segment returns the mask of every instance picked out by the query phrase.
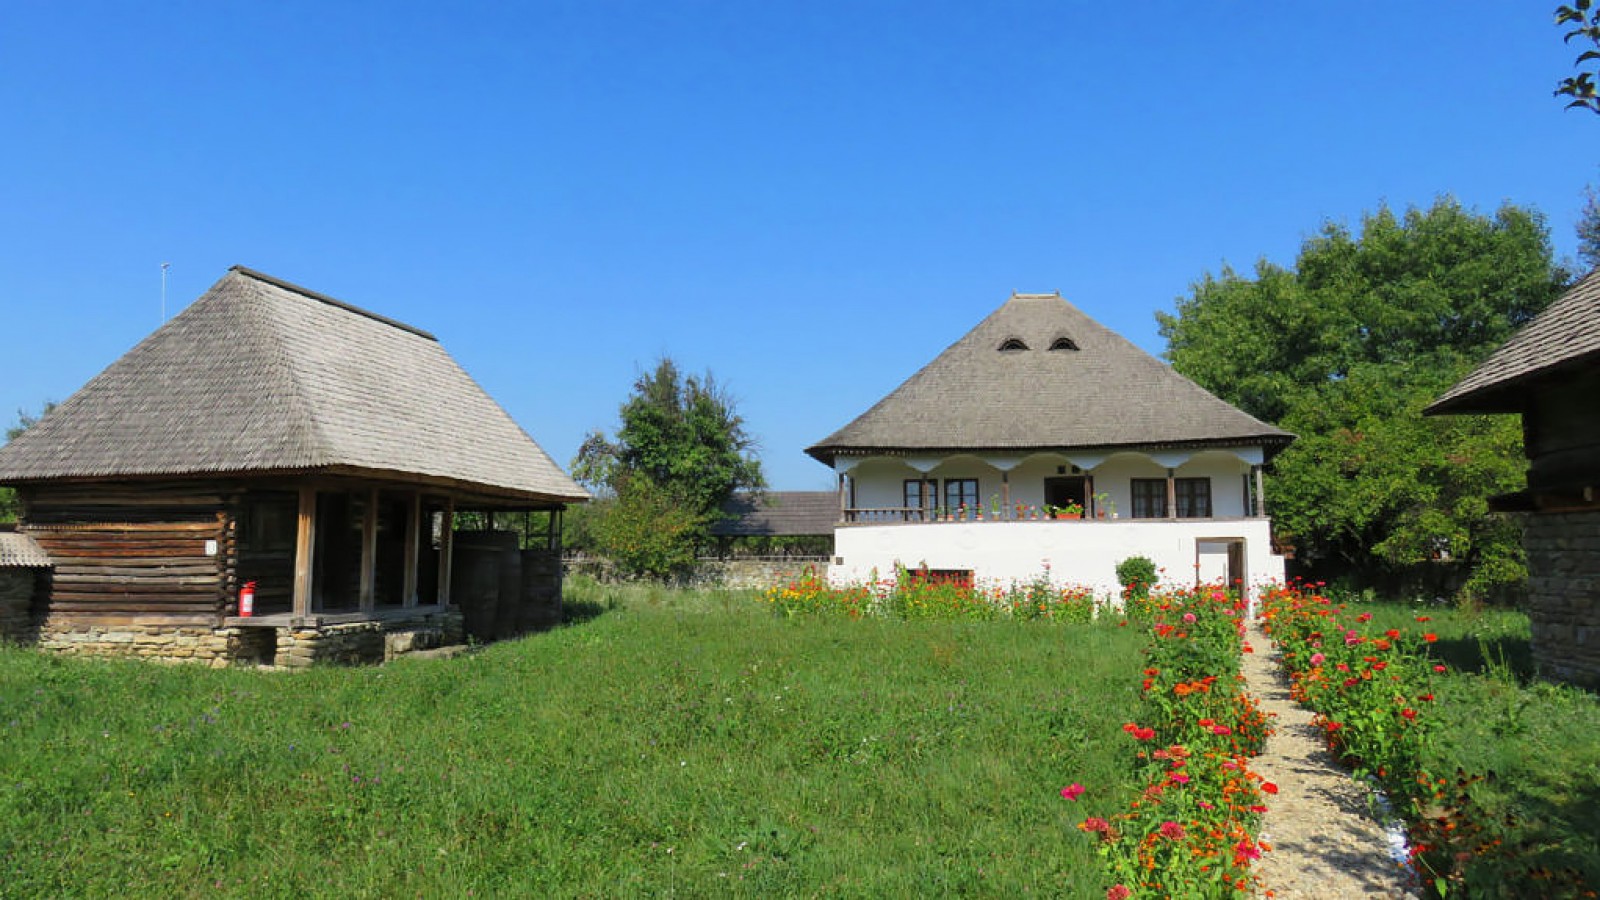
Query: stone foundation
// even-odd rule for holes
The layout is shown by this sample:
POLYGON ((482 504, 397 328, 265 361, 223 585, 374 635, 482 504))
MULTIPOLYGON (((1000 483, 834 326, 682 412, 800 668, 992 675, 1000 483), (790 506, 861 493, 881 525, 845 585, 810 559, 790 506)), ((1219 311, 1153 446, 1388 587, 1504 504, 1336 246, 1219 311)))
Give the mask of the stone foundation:
POLYGON ((36 645, 42 649, 73 654, 132 657, 167 662, 196 662, 218 667, 239 664, 269 665, 285 668, 305 668, 319 664, 358 664, 383 662, 408 652, 461 643, 463 636, 460 613, 453 610, 444 614, 423 615, 416 618, 352 623, 274 627, 253 626, 221 628, 163 623, 156 620, 114 625, 84 624, 48 618, 37 633, 36 645))
POLYGON ((36 644, 41 649, 79 655, 121 656, 170 662, 196 662, 222 667, 235 660, 249 657, 248 648, 254 638, 240 629, 182 626, 153 622, 106 625, 65 622, 50 618, 39 629, 36 644))
POLYGON ((1578 512, 1533 514, 1527 517, 1524 541, 1530 573, 1528 611, 1531 618, 1532 653, 1544 675, 1589 688, 1600 688, 1600 510, 1578 512))

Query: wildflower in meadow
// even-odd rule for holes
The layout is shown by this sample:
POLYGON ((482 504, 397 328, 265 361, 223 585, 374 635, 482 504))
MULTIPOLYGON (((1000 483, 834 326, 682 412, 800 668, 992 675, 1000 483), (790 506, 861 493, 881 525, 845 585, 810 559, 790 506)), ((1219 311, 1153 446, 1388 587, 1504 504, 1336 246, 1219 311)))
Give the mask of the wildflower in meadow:
POLYGON ((1169 820, 1162 823, 1159 829, 1159 833, 1167 839, 1176 841, 1185 838, 1185 829, 1180 823, 1169 820))
POLYGON ((1068 800, 1076 801, 1085 791, 1084 786, 1079 783, 1075 783, 1062 788, 1060 792, 1062 797, 1068 800))

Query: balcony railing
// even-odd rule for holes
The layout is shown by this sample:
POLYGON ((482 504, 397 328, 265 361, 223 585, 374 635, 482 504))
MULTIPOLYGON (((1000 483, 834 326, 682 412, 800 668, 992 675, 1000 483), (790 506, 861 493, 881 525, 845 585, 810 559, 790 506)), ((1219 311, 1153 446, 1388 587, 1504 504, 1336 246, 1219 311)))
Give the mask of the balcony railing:
MULTIPOLYGON (((1021 512, 1015 510, 987 511, 945 512, 915 507, 883 507, 879 508, 847 508, 843 510, 843 521, 847 524, 876 524, 998 521, 1009 522, 1022 521, 1077 520, 1088 518, 1086 514, 1070 515, 1066 514, 1048 515, 1042 511, 1032 510, 1021 512)), ((1102 514, 1098 518, 1105 519, 1110 516, 1102 514)))

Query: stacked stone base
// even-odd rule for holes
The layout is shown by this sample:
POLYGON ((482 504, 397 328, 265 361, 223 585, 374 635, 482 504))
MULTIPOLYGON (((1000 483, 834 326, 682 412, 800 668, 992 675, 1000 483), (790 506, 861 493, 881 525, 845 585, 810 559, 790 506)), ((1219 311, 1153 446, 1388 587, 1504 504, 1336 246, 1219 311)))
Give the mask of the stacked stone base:
POLYGON ((408 652, 461 643, 463 636, 460 612, 453 611, 409 619, 318 625, 227 627, 176 625, 150 620, 118 624, 83 624, 50 617, 34 629, 30 642, 43 649, 73 654, 130 657, 160 661, 200 663, 218 667, 233 665, 265 665, 286 668, 304 668, 320 664, 358 664, 382 662, 408 652))
POLYGON ((1528 610, 1531 622, 1531 642, 1535 661, 1546 676, 1590 688, 1600 688, 1600 509, 1577 512, 1541 513, 1527 516, 1524 540, 1530 573, 1528 610))

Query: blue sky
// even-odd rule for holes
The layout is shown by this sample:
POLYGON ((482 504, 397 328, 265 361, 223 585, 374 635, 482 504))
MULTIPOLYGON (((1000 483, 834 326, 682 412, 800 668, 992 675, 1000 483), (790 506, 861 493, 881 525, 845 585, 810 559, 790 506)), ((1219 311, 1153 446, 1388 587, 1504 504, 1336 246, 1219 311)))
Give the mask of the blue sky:
POLYGON ((168 261, 167 314, 175 313, 239 263, 428 329, 559 462, 567 464, 588 429, 610 429, 636 375, 666 354, 691 371, 711 370, 735 395, 775 488, 827 488, 832 476, 802 452, 871 405, 1016 291, 1054 291, 1156 355, 1164 349, 1153 319, 1207 272, 1293 260, 1302 240, 1330 221, 1352 224, 1383 201, 1399 209, 1448 194, 1485 213, 1508 201, 1542 210, 1559 257, 1572 255, 1585 184, 1600 183, 1600 116, 1564 109, 1550 93, 1576 56, 1552 23, 1553 2, 1149 3, 762 2, 274 3, 67 3, 12 0, 0 14, 0 312, 7 327, 0 417, 66 397, 160 323, 161 263, 168 261))

